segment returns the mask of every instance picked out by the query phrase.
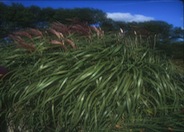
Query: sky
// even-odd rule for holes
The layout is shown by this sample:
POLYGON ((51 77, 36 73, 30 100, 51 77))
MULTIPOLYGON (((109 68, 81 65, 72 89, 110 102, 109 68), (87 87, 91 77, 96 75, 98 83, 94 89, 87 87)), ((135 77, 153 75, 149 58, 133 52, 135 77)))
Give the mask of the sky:
POLYGON ((20 3, 24 5, 26 7, 33 5, 35 5, 41 7, 41 8, 50 7, 57 9, 58 8, 92 8, 99 9, 106 13, 108 18, 110 18, 116 21, 133 22, 133 21, 137 22, 141 22, 153 20, 165 21, 166 22, 173 25, 175 27, 180 27, 184 29, 184 8, 182 3, 181 0, 0 0, 2 2, 9 5, 13 2, 16 3, 20 3))

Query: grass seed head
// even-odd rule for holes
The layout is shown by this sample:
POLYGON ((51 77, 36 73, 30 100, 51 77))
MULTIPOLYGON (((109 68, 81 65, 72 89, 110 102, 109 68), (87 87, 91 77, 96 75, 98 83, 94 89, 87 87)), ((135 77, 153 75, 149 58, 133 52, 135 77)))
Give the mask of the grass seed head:
POLYGON ((65 42, 70 45, 73 49, 76 49, 76 47, 75 43, 71 40, 70 39, 66 39, 65 42))
POLYGON ((32 37, 28 32, 24 31, 18 31, 13 33, 15 35, 17 35, 23 37, 28 37, 26 38, 32 39, 32 37))
POLYGON ((43 35, 41 31, 37 29, 35 29, 31 28, 27 30, 28 33, 36 37, 43 37, 43 35))

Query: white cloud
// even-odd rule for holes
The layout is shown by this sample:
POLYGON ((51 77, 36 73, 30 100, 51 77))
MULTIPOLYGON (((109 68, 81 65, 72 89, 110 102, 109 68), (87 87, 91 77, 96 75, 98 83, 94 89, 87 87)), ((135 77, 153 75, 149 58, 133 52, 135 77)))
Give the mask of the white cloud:
POLYGON ((153 20, 155 19, 152 17, 150 17, 138 14, 133 15, 129 13, 125 13, 115 12, 113 13, 107 13, 107 17, 113 19, 115 21, 119 21, 130 22, 134 22, 132 21, 137 22, 141 22, 153 20))

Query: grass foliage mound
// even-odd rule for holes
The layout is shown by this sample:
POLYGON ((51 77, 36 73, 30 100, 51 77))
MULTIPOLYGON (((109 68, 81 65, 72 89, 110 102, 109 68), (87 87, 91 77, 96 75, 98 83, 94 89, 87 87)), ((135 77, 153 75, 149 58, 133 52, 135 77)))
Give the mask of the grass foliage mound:
POLYGON ((37 50, 31 53, 25 52, 19 49, 13 50, 13 47, 5 48, 0 51, 2 53, 1 64, 8 67, 10 72, 6 79, 1 79, 0 86, 1 97, 0 98, 1 116, 6 122, 1 121, 1 123, 7 124, 17 131, 23 131, 27 130, 31 131, 50 132, 55 131, 60 132, 64 131, 73 132, 81 132, 122 131, 167 131, 172 130, 180 131, 184 126, 182 123, 184 116, 182 112, 184 99, 184 85, 182 75, 176 72, 173 67, 163 54, 162 56, 158 51, 148 48, 148 42, 140 41, 136 39, 119 39, 110 35, 106 35, 103 39, 95 40, 88 42, 84 40, 78 44, 79 49, 64 51, 60 48, 55 49, 39 48, 46 49, 41 51, 37 50))

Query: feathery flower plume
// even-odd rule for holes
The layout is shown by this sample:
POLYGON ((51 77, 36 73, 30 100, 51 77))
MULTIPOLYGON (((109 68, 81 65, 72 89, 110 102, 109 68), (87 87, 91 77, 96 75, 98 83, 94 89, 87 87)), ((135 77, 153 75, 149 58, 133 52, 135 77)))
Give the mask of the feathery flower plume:
POLYGON ((57 45, 61 45, 61 47, 65 50, 67 50, 67 48, 64 43, 65 42, 63 42, 56 40, 51 40, 51 42, 49 43, 57 45))
POLYGON ((41 31, 37 29, 30 28, 26 31, 33 36, 40 37, 44 36, 43 35, 41 31))
POLYGON ((49 31, 55 35, 60 39, 64 36, 62 35, 54 29, 50 28, 49 31))
POLYGON ((32 36, 28 33, 25 31, 19 31, 15 32, 12 34, 16 35, 29 38, 30 39, 32 39, 32 36))
POLYGON ((9 34, 10 39, 11 37, 17 45, 18 47, 22 47, 22 48, 26 49, 31 52, 35 51, 35 46, 31 43, 29 43, 29 44, 24 41, 20 36, 10 35, 9 34))
POLYGON ((73 49, 76 49, 76 47, 75 43, 71 40, 69 39, 65 39, 65 42, 70 45, 73 49))

